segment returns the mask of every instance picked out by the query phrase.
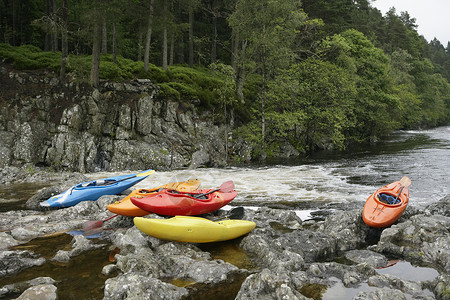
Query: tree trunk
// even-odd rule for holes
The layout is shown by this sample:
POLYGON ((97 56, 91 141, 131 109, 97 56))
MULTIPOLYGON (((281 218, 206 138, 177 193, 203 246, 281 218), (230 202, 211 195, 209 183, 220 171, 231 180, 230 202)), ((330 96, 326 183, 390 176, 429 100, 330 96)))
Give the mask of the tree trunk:
MULTIPOLYGON (((50 24, 47 23, 45 27, 46 27, 45 39, 44 46, 44 51, 51 51, 52 47, 51 46, 51 28, 50 24)), ((51 14, 52 9, 51 8, 52 3, 51 0, 47 0, 46 3, 46 10, 47 16, 50 16, 51 14)), ((14 4, 13 6, 13 17, 14 15, 14 4)), ((14 22, 13 23, 13 31, 14 29, 14 22)), ((4 42, 8 42, 10 41, 6 41, 4 42)), ((14 21, 14 17, 13 20, 14 21)))
POLYGON ((193 67, 194 63, 194 43, 193 39, 194 39, 193 33, 194 19, 194 11, 193 4, 191 4, 189 8, 189 65, 192 69, 193 67))
POLYGON ((107 53, 107 31, 106 16, 103 16, 102 19, 102 46, 101 53, 107 53))
POLYGON ((144 57, 144 70, 147 72, 149 69, 149 60, 150 48, 152 31, 153 13, 154 7, 153 9, 154 0, 150 0, 150 10, 149 14, 147 31, 146 42, 144 57))
POLYGON ((174 30, 171 30, 171 32, 170 37, 171 35, 170 43, 169 60, 169 66, 172 66, 174 61, 174 54, 175 34, 174 30))
POLYGON ((116 18, 114 15, 113 20, 113 38, 112 36, 113 42, 112 47, 113 57, 113 61, 116 65, 117 63, 117 39, 116 18))
POLYGON ((261 132, 262 136, 261 138, 262 156, 262 160, 266 160, 265 143, 265 98, 266 78, 265 57, 265 49, 264 47, 262 56, 263 64, 262 80, 261 101, 261 132))
POLYGON ((142 45, 143 33, 140 31, 138 34, 138 54, 137 61, 142 61, 142 49, 143 49, 142 45))
POLYGON ((65 83, 66 67, 66 62, 68 54, 68 49, 67 28, 67 0, 62 0, 62 20, 61 37, 61 41, 62 57, 60 73, 60 79, 61 83, 65 83))
POLYGON ((232 35, 232 46, 231 59, 231 63, 233 70, 236 70, 237 68, 237 59, 239 48, 239 34, 237 33, 232 35))
POLYGON ((217 18, 218 14, 217 7, 217 0, 213 0, 212 3, 212 19, 213 29, 212 38, 211 57, 211 75, 215 74, 214 73, 214 64, 216 63, 217 49, 217 18))
MULTIPOLYGON (((184 39, 184 35, 182 34, 180 34, 178 38, 178 44, 177 42, 178 49, 177 47, 177 52, 178 60, 177 58, 178 63, 183 64, 185 63, 185 55, 184 50, 185 52, 184 44, 185 46, 184 39)), ((179 23, 183 23, 183 15, 181 5, 181 1, 179 1, 178 7, 179 23)))
POLYGON ((236 36, 234 43, 234 48, 233 52, 234 52, 233 58, 234 56, 233 64, 234 72, 235 88, 236 94, 238 98, 241 102, 243 104, 245 103, 244 98, 243 89, 245 81, 245 76, 243 68, 239 65, 239 57, 244 55, 246 48, 247 43, 244 41, 242 41, 242 47, 243 48, 239 49, 239 40, 236 36))
POLYGON ((53 25, 52 23, 52 51, 54 52, 58 51, 58 43, 57 28, 56 23, 57 25, 57 7, 56 0, 52 0, 52 17, 51 17, 53 25))
POLYGON ((93 36, 93 41, 92 60, 90 76, 90 82, 91 86, 96 87, 98 87, 99 83, 99 76, 100 56, 101 36, 100 25, 96 21, 94 25, 93 36))
POLYGON ((239 67, 236 76, 236 83, 235 81, 236 87, 236 94, 241 102, 242 103, 244 104, 245 103, 244 99, 243 88, 245 80, 245 79, 240 68, 239 67))
MULTIPOLYGON (((138 52, 137 61, 141 61, 142 59, 142 53, 143 45, 142 47, 143 34, 143 30, 142 19, 140 16, 139 20, 138 33, 138 52)), ((140 0, 139 3, 140 3, 140 7, 144 7, 143 2, 143 0, 140 0)))
POLYGON ((167 12, 167 0, 164 0, 164 12, 163 39, 163 50, 162 67, 164 71, 167 71, 167 67, 168 63, 167 58, 168 60, 168 55, 167 28, 167 19, 168 21, 167 12))

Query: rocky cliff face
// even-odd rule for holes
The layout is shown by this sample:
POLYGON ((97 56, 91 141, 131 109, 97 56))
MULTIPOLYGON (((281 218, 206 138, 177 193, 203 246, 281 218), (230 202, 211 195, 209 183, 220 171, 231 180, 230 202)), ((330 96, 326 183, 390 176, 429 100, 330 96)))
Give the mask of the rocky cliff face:
POLYGON ((190 101, 174 102, 158 96, 158 88, 148 80, 135 80, 123 83, 102 82, 97 90, 81 83, 72 83, 61 85, 55 75, 47 71, 21 72, 12 69, 7 65, 0 62, 0 166, 12 165, 17 166, 31 165, 52 167, 56 170, 62 169, 83 172, 90 172, 102 170, 135 170, 152 168, 159 169, 206 166, 222 166, 226 164, 225 129, 212 123, 207 113, 200 114, 197 107, 190 101))

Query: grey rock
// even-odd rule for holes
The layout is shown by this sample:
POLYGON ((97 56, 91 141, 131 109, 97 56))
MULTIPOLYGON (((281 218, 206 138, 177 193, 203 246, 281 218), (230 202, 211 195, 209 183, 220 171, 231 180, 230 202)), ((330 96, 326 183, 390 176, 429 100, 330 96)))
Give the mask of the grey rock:
POLYGON ((339 211, 329 216, 318 229, 321 232, 327 233, 335 239, 337 250, 342 251, 354 249, 365 243, 369 228, 365 224, 361 219, 362 210, 356 209, 357 210, 343 211, 339 211))
POLYGON ((349 287, 358 284, 367 280, 371 276, 376 274, 374 269, 369 266, 365 264, 361 264, 352 266, 343 265, 335 262, 329 263, 312 263, 306 272, 310 277, 314 277, 324 279, 337 278, 341 280, 344 286, 349 287))
POLYGON ((356 263, 366 263, 371 266, 375 268, 385 267, 388 263, 388 259, 383 255, 369 250, 350 250, 345 253, 345 258, 352 261, 356 263))
POLYGON ((10 248, 8 247, 14 246, 19 244, 19 241, 18 241, 12 237, 10 233, 6 232, 0 232, 0 250, 4 250, 10 248))
POLYGON ((382 275, 378 275, 370 277, 368 281, 369 285, 378 287, 382 288, 387 287, 387 288, 399 290, 407 294, 415 296, 415 297, 422 296, 423 291, 422 284, 420 283, 410 281, 401 279, 395 276, 387 274, 382 275))
POLYGON ((80 254, 83 252, 98 248, 105 246, 101 244, 94 244, 93 242, 82 235, 75 235, 72 241, 72 250, 68 251, 63 250, 59 250, 56 254, 52 259, 52 260, 62 262, 68 262, 71 258, 80 254))
POLYGON ((450 217, 450 195, 449 195, 434 203, 428 206, 425 210, 427 212, 434 215, 440 215, 448 217, 450 217))
POLYGON ((401 291, 389 289, 388 288, 384 288, 382 289, 378 289, 375 291, 365 292, 361 292, 356 295, 352 300, 405 300, 407 299, 406 295, 401 292, 401 291))
POLYGON ((243 300, 244 299, 309 299, 302 295, 297 291, 292 283, 290 277, 286 273, 282 274, 274 273, 267 269, 263 269, 261 272, 248 276, 242 285, 240 290, 235 299, 243 300))
POLYGON ((168 283, 163 282, 156 278, 136 274, 128 273, 117 276, 117 277, 106 280, 105 285, 104 300, 111 299, 111 300, 120 299, 138 300, 145 299, 165 300, 170 299, 181 299, 188 295, 188 291, 184 288, 177 287, 168 283))
POLYGON ((24 250, 18 251, 4 251, 0 252, 0 277, 11 275, 16 273, 24 269, 29 267, 42 265, 46 260, 43 258, 39 258, 31 252, 24 250))
POLYGON ((388 253, 406 257, 409 259, 429 263, 433 263, 438 265, 448 272, 450 272, 450 237, 449 233, 450 223, 450 217, 438 215, 434 216, 420 215, 415 215, 405 222, 394 225, 384 230, 378 243, 376 249, 377 252, 388 253))
POLYGON ((450 274, 443 274, 439 276, 432 282, 428 283, 427 286, 433 291, 436 296, 437 299, 441 299, 445 300, 450 299, 450 293, 449 289, 450 283, 450 274))
POLYGON ((44 210, 40 205, 40 203, 49 199, 49 198, 64 192, 60 187, 49 187, 51 188, 46 188, 41 190, 30 198, 31 199, 28 199, 26 203, 26 207, 29 209, 40 210, 44 210))
POLYGON ((39 277, 31 280, 16 283, 4 286, 0 288, 0 298, 9 294, 16 293, 14 294, 22 293, 26 290, 32 287, 40 285, 52 285, 56 283, 57 282, 53 279, 49 277, 39 277))
POLYGON ((42 284, 40 285, 34 286, 29 288, 20 295, 17 299, 18 300, 54 300, 58 299, 58 297, 56 293, 57 287, 51 284, 42 284))
POLYGON ((208 165, 210 162, 210 157, 207 151, 203 149, 197 151, 192 154, 192 158, 190 167, 193 168, 203 167, 208 166, 208 165))

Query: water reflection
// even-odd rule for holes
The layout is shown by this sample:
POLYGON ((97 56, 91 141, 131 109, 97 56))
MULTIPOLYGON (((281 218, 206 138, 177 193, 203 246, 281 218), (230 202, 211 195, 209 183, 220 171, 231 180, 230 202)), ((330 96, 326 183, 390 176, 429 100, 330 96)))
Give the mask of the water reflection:
MULTIPOLYGON (((109 252, 106 246, 93 250, 84 252, 81 254, 72 258, 69 262, 60 262, 51 260, 59 250, 71 250, 71 246, 72 236, 65 233, 60 233, 34 239, 27 243, 12 247, 11 250, 29 250, 47 259, 43 265, 31 267, 11 276, 0 278, 0 287, 10 284, 15 284, 43 276, 47 276, 56 280, 57 292, 59 299, 101 299, 103 296, 104 282, 108 277, 101 274, 102 268, 109 263, 109 252)), ((12 293, 7 295, 3 295, 4 299, 15 299, 21 293, 12 293)))
POLYGON ((0 212, 5 212, 13 210, 20 210, 25 209, 25 204, 27 200, 31 197, 40 189, 48 186, 48 184, 28 183, 18 183, 16 184, 6 184, 0 185, 0 212))
POLYGON ((401 261, 387 268, 379 269, 375 270, 380 274, 388 274, 393 275, 399 278, 404 280, 415 281, 430 281, 434 279, 439 275, 438 271, 432 268, 416 266, 414 266, 409 262, 405 261, 401 261))

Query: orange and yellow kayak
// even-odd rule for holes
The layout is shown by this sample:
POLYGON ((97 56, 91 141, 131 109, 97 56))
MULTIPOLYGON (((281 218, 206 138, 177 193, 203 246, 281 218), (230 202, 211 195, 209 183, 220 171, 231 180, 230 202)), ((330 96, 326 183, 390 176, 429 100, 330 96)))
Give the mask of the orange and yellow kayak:
POLYGON ((396 222, 401 216, 408 205, 409 197, 409 191, 408 187, 411 183, 410 179, 405 176, 401 180, 389 184, 379 189, 369 196, 365 204, 362 215, 364 222, 369 226, 377 228, 380 228, 389 226, 396 222))
POLYGON ((138 217, 147 215, 151 213, 138 207, 133 204, 130 199, 133 197, 142 198, 165 189, 175 190, 181 192, 192 192, 198 189, 200 185, 200 181, 196 179, 188 180, 187 181, 170 183, 151 189, 137 189, 133 191, 126 197, 122 199, 111 204, 107 205, 107 209, 111 212, 117 214, 127 216, 138 217))

